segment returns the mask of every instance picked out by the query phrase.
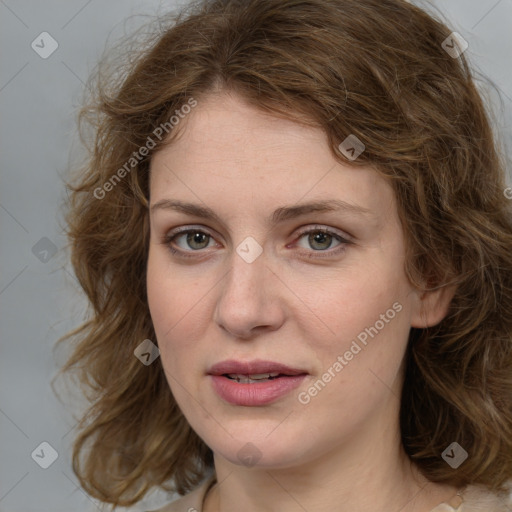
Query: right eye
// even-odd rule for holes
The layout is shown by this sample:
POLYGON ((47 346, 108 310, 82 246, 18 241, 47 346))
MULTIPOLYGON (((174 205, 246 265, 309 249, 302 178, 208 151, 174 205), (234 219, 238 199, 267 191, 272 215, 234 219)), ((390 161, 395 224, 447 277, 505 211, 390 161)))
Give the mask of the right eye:
POLYGON ((208 242, 212 239, 212 235, 197 228, 190 228, 172 232, 167 234, 161 242, 168 247, 172 254, 184 257, 195 257, 188 253, 197 252, 208 247, 208 242), (188 246, 189 250, 178 244, 176 244, 176 241, 181 239, 185 241, 183 242, 188 246), (179 249, 175 249, 175 245, 178 245, 179 249))

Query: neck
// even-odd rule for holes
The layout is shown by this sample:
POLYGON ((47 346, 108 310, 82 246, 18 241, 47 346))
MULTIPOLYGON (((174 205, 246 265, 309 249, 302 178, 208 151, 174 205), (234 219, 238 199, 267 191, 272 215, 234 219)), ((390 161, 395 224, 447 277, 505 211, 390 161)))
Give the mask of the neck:
POLYGON ((254 512, 264 510, 270 512, 295 512, 307 510, 328 511, 373 512, 377 510, 408 512, 425 512, 454 496, 458 490, 453 487, 429 482, 410 461, 402 449, 399 436, 393 434, 394 429, 382 430, 383 425, 374 425, 373 432, 346 441, 328 452, 311 458, 302 464, 286 468, 246 468, 232 463, 218 454, 214 456, 217 484, 212 488, 205 501, 204 512, 254 512), (368 434, 374 435, 379 442, 368 443, 363 441, 371 438, 368 434))

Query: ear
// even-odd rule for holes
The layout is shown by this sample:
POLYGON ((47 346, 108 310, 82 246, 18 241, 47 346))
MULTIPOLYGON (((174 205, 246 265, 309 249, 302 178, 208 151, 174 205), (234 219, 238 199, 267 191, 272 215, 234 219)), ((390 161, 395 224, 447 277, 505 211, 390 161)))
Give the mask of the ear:
POLYGON ((422 291, 418 290, 416 293, 417 298, 415 304, 411 317, 411 327, 420 328, 425 328, 434 326, 440 323, 447 314, 450 303, 455 293, 457 285, 445 285, 430 291, 422 291))

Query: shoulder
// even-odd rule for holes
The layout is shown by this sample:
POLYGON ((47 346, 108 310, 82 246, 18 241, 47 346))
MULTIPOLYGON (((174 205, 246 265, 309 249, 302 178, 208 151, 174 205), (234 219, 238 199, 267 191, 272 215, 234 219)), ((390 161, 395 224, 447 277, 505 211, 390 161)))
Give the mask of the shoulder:
POLYGON ((212 474, 205 479, 201 484, 192 491, 184 496, 156 510, 150 512, 202 512, 202 503, 208 489, 215 483, 216 479, 215 474, 212 474))
MULTIPOLYGON (((467 487, 463 493, 464 502, 460 508, 456 509, 441 508, 443 512, 447 510, 459 512, 512 512, 512 496, 500 496, 491 492, 484 487, 473 485, 467 487)), ((207 491, 216 481, 215 473, 205 479, 201 484, 188 494, 158 509, 150 512, 202 512, 202 504, 207 491)), ((437 512, 437 507, 432 512, 437 512)))
POLYGON ((483 486, 470 485, 464 490, 463 495, 464 502, 460 512, 512 512, 512 499, 510 495, 501 496, 493 493, 483 486))

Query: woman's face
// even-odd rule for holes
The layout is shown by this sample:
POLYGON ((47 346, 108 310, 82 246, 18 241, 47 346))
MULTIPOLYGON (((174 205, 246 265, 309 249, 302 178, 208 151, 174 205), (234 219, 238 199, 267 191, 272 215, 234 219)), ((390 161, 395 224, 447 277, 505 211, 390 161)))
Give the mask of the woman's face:
POLYGON ((155 155, 151 167, 150 200, 151 237, 147 271, 148 300, 162 362, 172 393, 192 428, 216 454, 235 464, 287 467, 306 462, 340 448, 359 448, 382 442, 382 435, 396 435, 401 381, 401 366, 411 325, 422 326, 421 297, 409 284, 404 273, 404 240, 392 188, 371 168, 353 168, 332 158, 323 131, 269 116, 243 103, 237 96, 219 95, 201 101, 184 121, 182 137, 155 155), (254 383, 221 374, 253 375, 271 373, 284 375, 254 383), (308 209, 305 204, 338 201, 332 210, 308 209), (228 360, 241 366, 211 367, 228 360), (186 208, 172 207, 171 202, 192 205, 186 208), (259 366, 244 366, 255 361, 264 362, 259 366), (213 215, 200 215, 207 207, 213 215))

